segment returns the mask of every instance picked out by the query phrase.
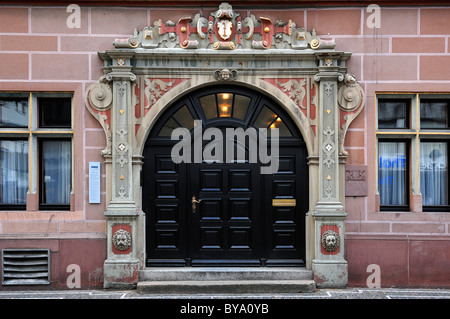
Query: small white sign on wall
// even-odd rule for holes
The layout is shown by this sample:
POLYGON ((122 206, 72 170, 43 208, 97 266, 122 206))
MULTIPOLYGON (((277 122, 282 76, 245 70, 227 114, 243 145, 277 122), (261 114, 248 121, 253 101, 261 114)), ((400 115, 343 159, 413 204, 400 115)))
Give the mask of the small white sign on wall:
POLYGON ((89 203, 100 203, 100 162, 89 162, 89 203))

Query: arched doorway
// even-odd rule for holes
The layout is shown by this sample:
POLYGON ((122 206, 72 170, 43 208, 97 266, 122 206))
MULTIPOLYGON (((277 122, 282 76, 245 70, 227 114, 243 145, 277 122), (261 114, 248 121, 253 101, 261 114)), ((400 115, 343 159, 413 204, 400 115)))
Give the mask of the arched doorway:
MULTIPOLYGON (((231 85, 220 85, 200 89, 182 97, 165 110, 152 129, 146 141, 143 153, 144 159, 142 189, 142 207, 146 215, 146 266, 302 266, 305 262, 305 215, 308 210, 308 174, 306 145, 297 127, 284 110, 269 98, 253 90, 231 85), (184 128, 190 131, 193 153, 195 152, 194 122, 200 119, 201 131, 205 133, 208 128, 217 128, 226 137, 227 128, 240 129, 248 133, 252 129, 268 129, 269 136, 272 127, 279 128, 279 143, 278 170, 273 174, 261 174, 262 163, 259 157, 256 162, 250 159, 252 141, 250 134, 243 142, 232 136, 232 145, 235 156, 227 161, 224 153, 222 161, 210 163, 204 157, 196 161, 193 154, 191 163, 174 163, 171 155, 172 149, 180 141, 171 139, 171 132, 177 128, 184 128), (244 158, 237 158, 237 154, 245 154, 244 158)), ((200 154, 204 155, 209 146, 216 140, 201 139, 200 154)), ((227 150, 227 138, 222 138, 223 150, 227 150)))

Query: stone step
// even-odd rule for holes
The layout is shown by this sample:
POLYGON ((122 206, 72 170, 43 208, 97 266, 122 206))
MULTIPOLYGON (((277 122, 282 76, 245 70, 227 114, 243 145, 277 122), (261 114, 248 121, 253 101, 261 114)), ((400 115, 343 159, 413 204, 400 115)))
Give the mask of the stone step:
POLYGON ((152 268, 148 268, 139 271, 139 281, 215 281, 238 280, 306 280, 313 279, 312 271, 302 267, 255 267, 169 267, 156 267, 152 268))
POLYGON ((313 292, 315 289, 315 282, 312 280, 225 280, 223 281, 209 280, 171 281, 140 281, 137 285, 137 292, 151 294, 235 294, 284 293, 298 293, 313 292))

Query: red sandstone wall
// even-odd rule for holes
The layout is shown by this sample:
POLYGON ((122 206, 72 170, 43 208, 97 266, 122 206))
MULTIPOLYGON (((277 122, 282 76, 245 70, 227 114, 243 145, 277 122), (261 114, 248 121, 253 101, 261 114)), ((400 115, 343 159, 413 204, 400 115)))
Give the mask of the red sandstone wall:
MULTIPOLYGON (((367 96, 366 108, 352 124, 346 136, 345 146, 349 154, 347 164, 368 165, 368 197, 347 197, 346 255, 349 265, 349 285, 366 286, 367 266, 373 263, 381 265, 381 286, 450 286, 449 226, 450 212, 441 214, 416 212, 400 213, 378 213, 376 202, 375 116, 375 92, 450 92, 450 7, 433 7, 381 8, 381 28, 369 28, 366 22, 369 16, 364 7, 344 7, 340 8, 307 8, 287 10, 240 10, 242 15, 252 14, 277 19, 292 20, 299 26, 305 26, 308 30, 315 28, 319 35, 331 34, 337 44, 336 49, 354 52, 348 62, 349 72, 355 74, 367 96)), ((59 264, 53 264, 59 271, 54 280, 63 286, 66 277, 64 265, 79 262, 83 264, 82 271, 85 285, 91 285, 86 278, 102 266, 105 255, 105 225, 103 213, 105 209, 105 187, 104 174, 102 181, 102 205, 88 204, 88 161, 102 161, 100 152, 105 146, 103 130, 84 107, 84 93, 87 86, 102 75, 102 62, 97 55, 97 51, 113 49, 112 43, 115 38, 129 36, 135 28, 140 29, 158 19, 176 21, 180 18, 191 15, 201 9, 170 9, 135 7, 81 7, 81 28, 72 30, 66 27, 67 7, 11 6, 0 6, 0 91, 74 91, 75 119, 75 204, 71 212, 0 212, 0 230, 1 246, 33 246, 34 240, 19 242, 6 240, 16 236, 47 237, 59 264), (85 261, 81 256, 88 256, 91 247, 102 251, 97 257, 85 261), (84 250, 84 243, 92 241, 96 244, 84 250)), ((205 14, 213 9, 201 8, 205 14)))

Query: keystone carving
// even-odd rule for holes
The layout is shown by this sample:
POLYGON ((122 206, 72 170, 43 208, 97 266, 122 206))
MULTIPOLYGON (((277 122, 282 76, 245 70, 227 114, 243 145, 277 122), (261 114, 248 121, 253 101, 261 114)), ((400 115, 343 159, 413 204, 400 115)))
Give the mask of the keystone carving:
POLYGON ((237 77, 237 71, 235 70, 223 69, 221 70, 217 70, 214 72, 214 76, 216 80, 226 80, 224 81, 235 80, 237 77))

